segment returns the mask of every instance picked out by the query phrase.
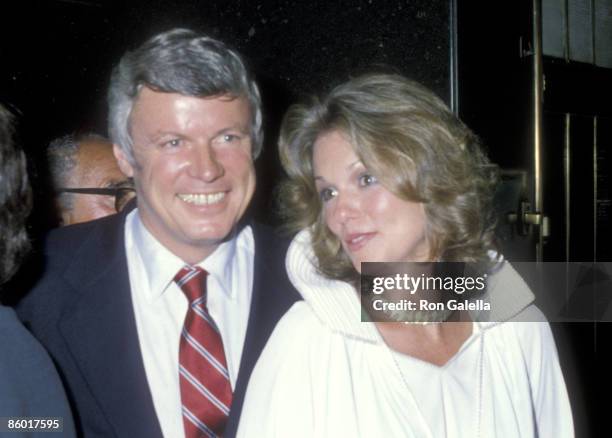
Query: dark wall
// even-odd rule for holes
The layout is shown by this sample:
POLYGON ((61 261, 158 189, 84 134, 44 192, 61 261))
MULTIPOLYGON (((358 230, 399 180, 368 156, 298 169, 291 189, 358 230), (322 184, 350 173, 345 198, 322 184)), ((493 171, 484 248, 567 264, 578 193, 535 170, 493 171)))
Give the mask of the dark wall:
MULTIPOLYGON (((105 95, 111 68, 125 50, 157 32, 180 26, 204 31, 229 42, 245 54, 255 70, 262 89, 266 119, 266 151, 258 161, 259 184, 255 212, 261 218, 269 220, 270 193, 280 174, 274 145, 281 116, 289 104, 303 95, 328 88, 355 73, 385 65, 426 84, 448 101, 450 94, 450 6, 448 0, 408 0, 212 1, 208 0, 166 1, 161 0, 114 2, 98 0, 23 0, 19 2, 4 2, 0 10, 0 99, 20 114, 20 135, 32 164, 37 203, 33 226, 35 234, 45 229, 44 149, 51 139, 74 130, 106 131, 105 95)), ((524 74, 529 67, 519 56, 518 36, 525 30, 525 2, 480 2, 459 1, 459 92, 461 116, 482 137, 495 161, 507 167, 529 166, 529 155, 525 144, 531 134, 522 127, 527 119, 524 74)), ((591 340, 596 339, 601 351, 611 337, 586 325, 572 334, 574 345, 582 345, 582 349, 562 351, 562 356, 582 357, 583 364, 578 374, 592 376, 569 382, 570 389, 591 388, 607 363, 595 360, 591 340)), ((578 421, 590 422, 586 416, 578 421)))
POLYGON ((179 26, 200 30, 227 41, 246 55, 255 71, 262 88, 266 121, 266 151, 258 161, 259 189, 254 209, 261 218, 268 219, 269 194, 280 173, 274 147, 280 119, 290 103, 306 94, 326 89, 353 74, 378 68, 393 69, 423 82, 447 99, 449 95, 449 2, 437 0, 401 1, 360 0, 328 1, 155 1, 109 2, 89 0, 23 1, 18 5, 2 6, 0 99, 21 113, 21 131, 24 146, 33 162, 38 164, 33 170, 38 193, 43 193, 44 169, 42 163, 46 144, 53 138, 74 130, 106 131, 105 93, 111 68, 125 50, 138 44, 155 33, 179 26))
MULTIPOLYGON (((593 115, 599 116, 598 136, 599 197, 609 202, 609 187, 611 137, 609 125, 612 95, 612 70, 543 57, 545 84, 543 95, 542 156, 544 213, 550 220, 549 234, 544 243, 544 261, 593 261, 593 224, 594 220, 593 191, 593 115), (574 227, 569 244, 569 258, 566 251, 564 180, 564 127, 565 113, 570 113, 572 119, 570 140, 572 148, 569 160, 572 171, 569 187, 572 207, 569 215, 574 227)), ((458 0, 457 17, 458 39, 458 87, 460 116, 483 140, 493 161, 505 169, 524 170, 528 175, 528 198, 533 202, 533 134, 532 9, 534 2, 527 0, 512 2, 478 2, 458 0)), ((609 363, 605 358, 612 336, 610 324, 584 321, 579 323, 551 323, 555 337, 573 411, 576 437, 591 437, 609 436, 607 420, 609 403, 600 403, 609 393, 612 383, 608 373, 609 363)), ((597 242, 609 236, 610 222, 606 211, 607 221, 600 220, 597 242)), ((598 246, 597 261, 609 260, 609 239, 598 246)), ((511 242, 502 240, 503 251, 512 261, 511 242)), ((534 246, 532 235, 517 244, 527 244, 531 250, 534 246)), ((511 239, 520 240, 515 232, 511 239)))

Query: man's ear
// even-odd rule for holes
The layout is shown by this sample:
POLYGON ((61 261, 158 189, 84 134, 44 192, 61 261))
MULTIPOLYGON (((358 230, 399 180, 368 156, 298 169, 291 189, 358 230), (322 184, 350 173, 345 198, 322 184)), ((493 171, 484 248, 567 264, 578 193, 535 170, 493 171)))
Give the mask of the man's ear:
POLYGON ((117 161, 118 165, 120 169, 126 176, 130 178, 134 176, 134 169, 122 148, 118 144, 113 144, 113 153, 117 161))
POLYGON ((65 226, 74 223, 74 219, 73 216, 72 211, 69 211, 63 210, 59 216, 59 226, 65 226))

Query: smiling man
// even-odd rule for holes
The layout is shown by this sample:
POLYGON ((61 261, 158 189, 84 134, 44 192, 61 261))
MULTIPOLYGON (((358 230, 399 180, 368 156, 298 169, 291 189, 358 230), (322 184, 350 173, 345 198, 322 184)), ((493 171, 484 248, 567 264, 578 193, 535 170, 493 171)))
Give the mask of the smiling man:
POLYGON ((52 232, 46 243, 47 264, 42 279, 19 305, 20 315, 54 358, 66 385, 79 431, 84 436, 167 437, 234 436, 249 375, 277 320, 298 297, 283 269, 287 244, 266 228, 243 217, 255 190, 254 160, 262 146, 261 107, 258 89, 240 57, 221 42, 180 28, 156 36, 134 51, 126 53, 112 75, 109 90, 109 125, 115 156, 122 172, 135 181, 137 208, 101 220, 52 232))

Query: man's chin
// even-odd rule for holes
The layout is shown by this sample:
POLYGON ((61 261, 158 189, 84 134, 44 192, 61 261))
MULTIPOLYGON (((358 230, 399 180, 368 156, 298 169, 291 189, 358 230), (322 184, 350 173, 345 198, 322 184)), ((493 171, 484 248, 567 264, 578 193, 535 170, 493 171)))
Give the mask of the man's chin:
POLYGON ((213 228, 209 227, 198 231, 193 228, 185 230, 186 242, 194 246, 204 246, 217 245, 231 239, 236 234, 235 226, 227 227, 229 226, 222 226, 213 228))
POLYGON ((196 235, 192 234, 183 236, 179 241, 175 241, 171 248, 170 245, 166 245, 173 253, 188 263, 195 264, 203 260, 211 254, 223 243, 231 239, 231 233, 219 234, 212 234, 196 235))

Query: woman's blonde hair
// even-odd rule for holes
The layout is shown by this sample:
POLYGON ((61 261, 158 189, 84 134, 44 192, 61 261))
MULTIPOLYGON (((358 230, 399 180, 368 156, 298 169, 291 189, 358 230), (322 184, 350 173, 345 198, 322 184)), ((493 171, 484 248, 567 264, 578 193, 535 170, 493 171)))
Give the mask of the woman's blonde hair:
POLYGON ((370 74, 355 78, 335 88, 324 99, 314 99, 312 103, 293 105, 283 119, 279 143, 281 162, 288 175, 280 190, 281 212, 291 232, 311 227, 314 249, 321 273, 330 278, 351 281, 355 279, 356 272, 338 240, 325 224, 320 197, 316 189, 313 174, 312 152, 315 141, 323 133, 338 131, 346 135, 363 164, 389 190, 401 199, 424 203, 431 260, 475 262, 489 262, 489 250, 496 250, 494 231, 493 193, 497 180, 497 168, 490 163, 482 151, 478 139, 449 109, 435 94, 420 84, 398 75, 370 74))

